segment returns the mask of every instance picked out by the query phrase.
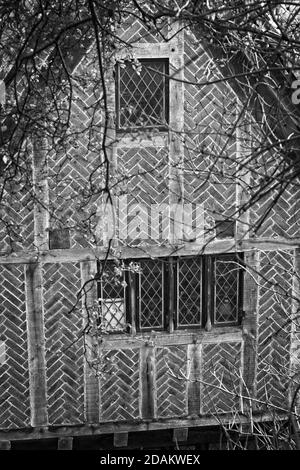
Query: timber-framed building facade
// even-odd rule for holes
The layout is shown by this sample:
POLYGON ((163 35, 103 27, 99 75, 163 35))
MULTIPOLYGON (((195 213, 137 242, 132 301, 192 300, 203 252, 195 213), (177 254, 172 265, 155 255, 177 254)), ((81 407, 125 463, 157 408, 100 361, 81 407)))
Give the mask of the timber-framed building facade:
MULTIPOLYGON (((118 50, 105 68, 109 123, 106 129, 104 162, 110 161, 110 196, 103 192, 88 199, 85 190, 103 181, 103 166, 99 165, 99 154, 87 143, 91 104, 96 98, 89 86, 76 86, 71 126, 77 133, 63 154, 56 153, 42 137, 32 142, 32 179, 35 196, 29 203, 21 191, 19 200, 11 203, 7 214, 18 226, 20 237, 12 245, 6 225, 2 225, 0 270, 0 441, 2 448, 15 448, 30 441, 42 441, 59 448, 79 448, 87 438, 93 448, 146 447, 152 439, 153 447, 195 445, 214 446, 213 436, 220 423, 244 425, 271 419, 274 408, 281 416, 287 413, 298 372, 299 327, 296 322, 299 296, 299 189, 296 184, 288 187, 267 215, 266 208, 273 194, 267 194, 252 206, 246 203, 251 197, 249 190, 259 176, 245 165, 260 133, 260 125, 251 114, 241 126, 232 126, 243 103, 232 83, 222 81, 220 62, 190 30, 172 26, 166 32, 166 40, 148 30, 136 19, 129 19, 118 33, 120 39, 132 47, 118 50), (89 237, 87 219, 94 235, 89 237), (196 86, 210 80, 213 84, 196 86)), ((91 69, 97 58, 93 45, 75 67, 75 77, 91 69)), ((269 166, 270 154, 259 156, 262 165, 269 166)))

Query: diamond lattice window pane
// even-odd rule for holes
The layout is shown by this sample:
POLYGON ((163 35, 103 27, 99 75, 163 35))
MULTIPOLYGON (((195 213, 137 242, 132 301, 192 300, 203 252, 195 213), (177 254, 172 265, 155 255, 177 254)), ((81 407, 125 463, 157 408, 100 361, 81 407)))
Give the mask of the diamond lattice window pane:
POLYGON ((99 319, 102 329, 107 332, 112 332, 123 331, 126 326, 126 319, 125 290, 126 286, 124 276, 124 272, 121 276, 116 274, 115 265, 111 263, 107 263, 103 269, 102 278, 100 282, 100 317, 99 319))
POLYGON ((177 318, 178 326, 183 326, 200 325, 201 321, 201 279, 202 263, 200 258, 195 258, 191 259, 183 259, 178 262, 178 274, 177 281, 178 297, 177 318))
POLYGON ((232 261, 223 259, 215 259, 215 318, 214 320, 216 324, 238 322, 238 298, 239 276, 240 269, 236 261, 232 261))
POLYGON ((155 127, 166 126, 168 119, 168 91, 166 74, 168 73, 167 64, 167 60, 157 60, 153 61, 147 60, 140 60, 140 67, 136 67, 129 63, 123 66, 119 65, 118 69, 117 98, 117 114, 118 128, 122 130, 143 127, 155 127))
POLYGON ((101 305, 101 322, 103 327, 105 331, 109 332, 120 331, 124 330, 126 325, 125 318, 125 306, 124 299, 120 298, 121 299, 110 299, 102 300, 101 305))
POLYGON ((148 329, 163 328, 163 312, 164 308, 163 293, 163 285, 164 281, 163 268, 163 263, 159 260, 143 260, 141 263, 141 273, 139 274, 140 280, 139 305, 139 320, 141 329, 148 329))

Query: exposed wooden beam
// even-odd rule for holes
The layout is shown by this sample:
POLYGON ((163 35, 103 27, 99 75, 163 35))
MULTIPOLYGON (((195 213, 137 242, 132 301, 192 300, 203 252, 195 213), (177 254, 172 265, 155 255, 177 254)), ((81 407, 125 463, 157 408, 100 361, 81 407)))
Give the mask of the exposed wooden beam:
POLYGON ((155 366, 154 347, 146 344, 141 350, 140 370, 141 384, 142 397, 141 410, 141 414, 144 419, 154 418, 155 414, 155 385, 154 374, 155 366))
POLYGON ((243 335, 244 338, 243 365, 244 374, 243 379, 243 395, 249 396, 249 400, 244 400, 244 405, 247 409, 251 404, 251 399, 255 394, 255 390, 257 366, 257 321, 258 301, 259 289, 258 285, 259 259, 259 252, 253 251, 245 254, 244 258, 246 269, 244 273, 243 302, 243 311, 245 316, 242 321, 243 335))
POLYGON ((122 432, 118 433, 114 433, 114 438, 113 443, 114 441, 114 447, 127 447, 128 443, 128 433, 126 432, 122 432))
POLYGON ((9 440, 0 440, 0 451, 5 450, 11 450, 11 441, 9 440))
MULTIPOLYGON (((121 258, 138 258, 161 257, 207 254, 216 254, 225 252, 246 251, 258 249, 265 251, 288 250, 300 247, 300 238, 289 238, 279 237, 275 239, 269 238, 246 239, 234 240, 236 239, 214 240, 205 246, 201 244, 194 242, 182 244, 165 246, 144 246, 141 248, 119 247, 118 250, 121 258)), ((4 253, 0 253, 0 264, 24 264, 36 262, 47 263, 55 263, 89 261, 100 259, 105 259, 107 255, 107 249, 99 248, 93 249, 80 248, 76 249, 65 249, 49 250, 41 252, 21 252, 9 254, 4 253)), ((112 259, 112 255, 107 258, 112 259)))
MULTIPOLYGON (((99 411, 100 407, 99 400, 99 380, 96 375, 96 371, 92 369, 90 364, 97 356, 98 346, 97 339, 94 337, 89 335, 85 335, 86 349, 86 353, 84 357, 84 379, 85 401, 85 412, 87 423, 99 422, 99 411)), ((95 260, 91 261, 85 261, 81 263, 81 277, 82 287, 86 286, 82 299, 83 321, 83 327, 85 328, 87 324, 88 318, 87 308, 92 306, 97 297, 96 292, 97 287, 95 282, 88 283, 88 281, 94 278, 97 270, 97 264, 95 260)))
POLYGON ((136 334, 136 299, 137 291, 136 293, 137 287, 136 279, 133 272, 129 272, 129 282, 130 302, 130 308, 131 316, 130 321, 131 319, 131 334, 134 335, 136 334))
MULTIPOLYGON (((217 331, 212 329, 212 330, 208 332, 199 329, 196 333, 190 331, 186 332, 177 330, 172 334, 161 332, 153 333, 152 337, 155 339, 155 343, 157 347, 160 346, 165 347, 173 345, 187 345, 192 343, 195 341, 198 343, 210 343, 235 342, 242 341, 242 331, 240 327, 232 327, 229 332, 227 327, 218 327, 217 331)), ((128 348, 141 348, 141 340, 146 342, 149 335, 148 331, 145 333, 140 333, 135 339, 128 335, 128 336, 115 335, 108 340, 104 337, 102 348, 105 350, 128 348)))
MULTIPOLYGON (((169 42, 169 72, 172 77, 176 76, 176 80, 169 80, 169 93, 170 97, 169 110, 170 119, 169 124, 170 129, 169 136, 169 176, 168 180, 169 190, 169 201, 170 207, 174 204, 182 204, 184 200, 184 181, 183 174, 184 144, 181 135, 184 129, 184 90, 183 86, 184 70, 184 33, 182 27, 179 22, 170 27, 172 31, 173 43, 169 42)), ((177 214, 170 212, 169 222, 170 228, 170 241, 175 245, 181 242, 184 237, 183 232, 185 228, 177 214)), ((172 331, 172 320, 169 325, 172 331)), ((179 210, 182 217, 184 212, 179 210)))
POLYGON ((27 321, 28 349, 29 377, 30 387, 29 392, 30 396, 31 418, 31 424, 33 427, 40 426, 46 426, 48 423, 47 409, 46 372, 45 347, 45 340, 43 311, 42 288, 42 280, 41 265, 33 263, 25 266, 25 283, 26 299, 27 321))
MULTIPOLYGON (((177 419, 179 418, 143 422, 119 423, 104 423, 69 426, 52 426, 49 428, 35 428, 23 430, 10 430, 0 431, 0 441, 15 440, 29 440, 65 437, 93 436, 105 434, 124 433, 144 431, 152 431, 168 429, 173 429, 182 427, 191 428, 213 426, 219 426, 219 419, 213 416, 201 417, 190 419, 177 419)), ((273 417, 271 413, 259 414, 252 417, 254 422, 265 422, 272 421, 273 417)), ((226 424, 231 423, 237 419, 232 413, 222 415, 222 423, 226 424)), ((245 416, 239 415, 239 423, 248 423, 249 419, 245 416)), ((278 419, 286 420, 287 415, 283 413, 278 415, 278 419)))
POLYGON ((184 442, 188 440, 188 433, 189 429, 186 427, 182 427, 184 428, 177 428, 173 430, 173 442, 184 442))
POLYGON ((200 412, 200 399, 201 379, 200 381, 201 373, 201 344, 196 342, 188 345, 187 353, 188 361, 188 384, 187 382, 188 390, 188 412, 189 416, 198 416, 200 412))
POLYGON ((169 258, 168 262, 169 276, 168 292, 169 298, 169 302, 168 323, 168 329, 169 333, 173 333, 174 331, 175 326, 174 322, 175 322, 174 316, 175 310, 175 293, 174 272, 174 263, 172 258, 169 258))
POLYGON ((34 191, 35 192, 34 205, 34 245, 38 251, 48 250, 49 246, 49 239, 48 241, 49 234, 48 230, 49 226, 49 199, 48 182, 47 178, 48 174, 47 163, 48 145, 46 137, 35 137, 33 140, 33 160, 32 158, 33 166, 32 171, 34 191))
POLYGON ((60 450, 72 450, 73 448, 73 437, 64 437, 58 439, 57 449, 60 450))

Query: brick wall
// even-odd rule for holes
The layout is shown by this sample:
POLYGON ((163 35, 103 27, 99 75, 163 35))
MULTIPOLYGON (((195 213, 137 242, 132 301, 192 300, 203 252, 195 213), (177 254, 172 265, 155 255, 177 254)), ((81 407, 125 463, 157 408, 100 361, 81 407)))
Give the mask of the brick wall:
POLYGON ((22 428, 30 425, 29 382, 26 314, 25 286, 24 279, 24 265, 11 265, 0 266, 0 283, 1 287, 0 298, 1 311, 0 320, 0 339, 2 346, 2 351, 0 369, 0 429, 22 428))

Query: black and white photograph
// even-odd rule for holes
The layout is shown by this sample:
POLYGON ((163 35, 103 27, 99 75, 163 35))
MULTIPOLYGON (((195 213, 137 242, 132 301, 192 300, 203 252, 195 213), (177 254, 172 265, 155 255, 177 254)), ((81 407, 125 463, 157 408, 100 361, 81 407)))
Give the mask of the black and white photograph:
POLYGON ((240 456, 278 455, 278 451, 300 451, 300 1, 245 0, 0 0, 0 460, 29 451, 64 456, 87 465, 90 454, 97 465, 112 465, 133 468, 142 465, 202 465, 202 470, 240 456))

